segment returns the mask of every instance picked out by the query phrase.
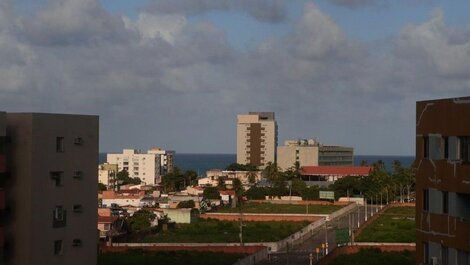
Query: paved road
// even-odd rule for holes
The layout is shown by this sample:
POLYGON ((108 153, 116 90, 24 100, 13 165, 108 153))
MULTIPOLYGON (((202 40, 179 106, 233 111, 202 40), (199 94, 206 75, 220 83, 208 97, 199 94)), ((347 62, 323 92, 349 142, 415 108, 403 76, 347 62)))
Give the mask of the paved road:
MULTIPOLYGON (((258 264, 265 265, 310 265, 309 254, 313 253, 313 264, 315 264, 316 258, 315 248, 320 248, 319 258, 322 254, 322 244, 325 243, 325 234, 326 228, 321 229, 316 231, 313 236, 302 244, 289 249, 283 249, 277 253, 273 253, 270 255, 270 259, 258 264)), ((352 211, 335 220, 327 222, 328 251, 332 251, 336 246, 336 237, 335 230, 339 228, 348 228, 350 223, 355 230, 358 226, 358 214, 359 216, 359 222, 361 225, 364 221, 365 207, 359 207, 352 211)), ((371 214, 371 206, 368 204, 367 211, 369 217, 371 214)), ((380 207, 372 207, 374 213, 380 207)))

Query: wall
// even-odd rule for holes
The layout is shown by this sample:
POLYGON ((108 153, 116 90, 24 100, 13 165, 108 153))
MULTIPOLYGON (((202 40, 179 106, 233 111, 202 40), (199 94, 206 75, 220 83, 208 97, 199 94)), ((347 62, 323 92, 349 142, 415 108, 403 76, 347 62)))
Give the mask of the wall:
MULTIPOLYGON (((293 214, 253 214, 243 213, 243 220, 246 221, 291 221, 295 222, 304 221, 309 221, 314 222, 319 220, 324 217, 317 215, 293 214)), ((225 221, 240 221, 240 214, 236 213, 207 213, 205 214, 201 214, 199 218, 206 219, 215 219, 225 221)))
POLYGON ((384 252, 393 252, 412 251, 416 251, 416 247, 414 243, 407 244, 403 244, 399 243, 398 244, 388 243, 363 243, 361 244, 357 243, 351 246, 342 246, 336 248, 325 257, 319 261, 316 265, 327 265, 331 263, 337 256, 342 255, 349 255, 357 253, 363 249, 367 249, 372 248, 379 249, 384 252))

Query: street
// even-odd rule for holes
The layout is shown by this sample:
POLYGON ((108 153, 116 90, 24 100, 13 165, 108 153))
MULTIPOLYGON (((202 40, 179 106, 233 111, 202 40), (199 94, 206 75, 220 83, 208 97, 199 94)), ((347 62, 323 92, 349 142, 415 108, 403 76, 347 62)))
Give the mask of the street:
MULTIPOLYGON (((280 251, 275 253, 271 253, 269 259, 258 264, 267 265, 273 265, 277 264, 288 265, 307 265, 316 263, 317 257, 316 249, 319 249, 318 257, 321 258, 321 257, 325 251, 322 247, 322 243, 325 247, 325 227, 316 231, 312 237, 300 245, 297 245, 288 249, 283 249, 280 251), (312 254, 312 263, 310 263, 309 254, 312 254)), ((358 225, 358 215, 359 217, 359 225, 365 222, 364 221, 365 207, 361 207, 355 208, 357 209, 345 214, 335 220, 327 222, 328 251, 330 252, 337 246, 336 241, 336 236, 335 229, 348 228, 350 223, 353 229, 357 229, 358 225)), ((368 217, 371 217, 371 209, 374 213, 381 207, 368 205, 367 208, 368 217)))

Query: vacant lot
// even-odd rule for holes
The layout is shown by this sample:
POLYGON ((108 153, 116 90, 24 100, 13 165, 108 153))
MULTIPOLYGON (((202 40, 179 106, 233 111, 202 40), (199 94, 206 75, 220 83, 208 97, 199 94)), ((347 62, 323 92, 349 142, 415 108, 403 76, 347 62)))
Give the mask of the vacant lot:
MULTIPOLYGON (((245 213, 264 213, 287 214, 306 214, 308 210, 308 214, 329 214, 344 207, 339 205, 314 205, 312 204, 307 206, 305 205, 281 204, 261 203, 247 203, 242 205, 241 209, 245 213)), ((222 208, 216 212, 227 213, 236 213, 240 211, 240 208, 222 208)))
POLYGON ((150 252, 134 250, 120 253, 109 253, 99 254, 98 259, 98 265, 152 265, 156 264, 175 265, 197 265, 201 264, 208 265, 231 265, 239 259, 244 257, 244 254, 232 254, 208 252, 174 251, 168 251, 150 252))
MULTIPOLYGON (((201 219, 193 224, 179 224, 173 229, 166 231, 162 231, 157 234, 148 236, 141 241, 143 242, 168 243, 233 243, 240 242, 239 236, 240 226, 240 222, 221 221, 210 219, 201 219)), ((285 238, 308 225, 308 222, 243 222, 243 242, 271 242, 280 240, 285 238)))
POLYGON ((387 210, 376 220, 366 228, 363 231, 355 240, 359 242, 401 242, 405 243, 416 242, 415 231, 415 207, 394 207, 387 210))
POLYGON ((334 265, 365 265, 363 264, 372 265, 414 265, 416 262, 416 253, 408 251, 398 252, 381 252, 380 249, 365 249, 355 254, 347 255, 340 255, 329 264, 334 265))

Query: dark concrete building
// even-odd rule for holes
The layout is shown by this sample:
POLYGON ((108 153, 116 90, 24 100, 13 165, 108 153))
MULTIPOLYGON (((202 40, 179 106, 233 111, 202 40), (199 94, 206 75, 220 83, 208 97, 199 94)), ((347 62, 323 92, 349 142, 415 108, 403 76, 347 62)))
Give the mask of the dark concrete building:
POLYGON ((416 109, 416 160, 417 164, 416 183, 416 193, 417 201, 416 205, 417 255, 417 264, 470 264, 470 97, 462 98, 445 99, 417 102, 416 109))
POLYGON ((1 112, 0 117, 0 155, 1 191, 0 198, 2 209, 1 214, 1 241, 2 253, 0 264, 23 265, 68 265, 97 264, 97 176, 99 124, 97 116, 28 113, 9 113, 1 112))

